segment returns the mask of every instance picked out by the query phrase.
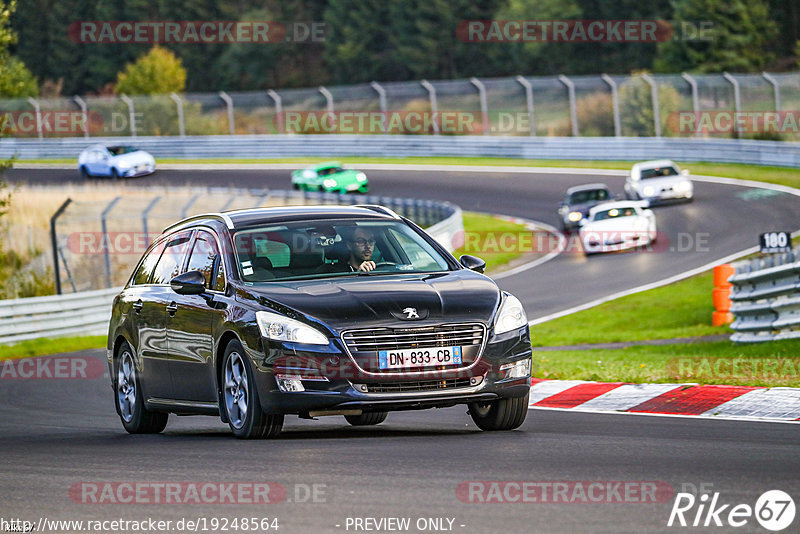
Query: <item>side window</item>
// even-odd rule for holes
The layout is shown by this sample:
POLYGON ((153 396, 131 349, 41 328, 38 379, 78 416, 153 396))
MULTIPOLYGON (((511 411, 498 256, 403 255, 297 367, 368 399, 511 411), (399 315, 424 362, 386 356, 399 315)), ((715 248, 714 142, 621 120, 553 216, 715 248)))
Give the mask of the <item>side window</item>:
POLYGON ((166 245, 155 269, 151 283, 154 284, 168 284, 172 278, 180 274, 180 270, 189 240, 191 233, 187 231, 178 234, 170 238, 166 245))
POLYGON ((209 233, 205 231, 199 231, 195 240, 188 263, 187 271, 192 271, 197 270, 204 274, 206 281, 206 287, 210 289, 218 289, 219 277, 219 270, 215 272, 215 265, 219 264, 220 255, 214 237, 209 233))
POLYGON ((150 250, 139 266, 134 276, 133 283, 135 285, 140 285, 149 283, 149 281, 157 263, 163 250, 163 242, 150 250))

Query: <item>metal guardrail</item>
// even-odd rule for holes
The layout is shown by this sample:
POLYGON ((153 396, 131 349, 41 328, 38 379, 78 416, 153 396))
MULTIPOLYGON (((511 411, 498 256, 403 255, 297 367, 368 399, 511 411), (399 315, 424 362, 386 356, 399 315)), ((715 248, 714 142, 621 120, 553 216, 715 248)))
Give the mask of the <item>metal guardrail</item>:
MULTIPOLYGON (((215 158, 258 158, 367 156, 372 157, 423 157, 440 156, 473 157, 500 157, 530 159, 595 160, 640 160, 667 158, 682 161, 706 161, 792 167, 800 166, 800 143, 727 139, 694 139, 627 137, 500 137, 474 136, 357 135, 248 135, 226 136, 146 137, 128 138, 123 140, 151 153, 157 158, 202 159, 215 158)), ((77 159, 78 154, 90 143, 81 138, 27 139, 2 138, 0 142, 0 159, 16 155, 20 160, 55 158, 77 159)), ((95 143, 118 144, 123 141, 119 137, 94 138, 95 143)))
POLYGON ((733 288, 730 298, 732 302, 731 311, 736 318, 731 327, 735 332, 731 337, 732 341, 745 343, 800 338, 800 248, 784 254, 735 263, 736 272, 728 279, 733 288))
MULTIPOLYGON (((92 335, 105 335, 107 331, 114 296, 120 292, 120 287, 111 288, 60 295, 17 299, 0 301, 0 344, 13 343, 37 338, 79 334, 92 335)), ((307 193, 309 197, 317 200, 319 204, 352 204, 381 203, 425 226, 429 234, 451 252, 463 242, 464 229, 461 209, 453 204, 429 201, 362 196, 348 196, 314 193, 307 193)))

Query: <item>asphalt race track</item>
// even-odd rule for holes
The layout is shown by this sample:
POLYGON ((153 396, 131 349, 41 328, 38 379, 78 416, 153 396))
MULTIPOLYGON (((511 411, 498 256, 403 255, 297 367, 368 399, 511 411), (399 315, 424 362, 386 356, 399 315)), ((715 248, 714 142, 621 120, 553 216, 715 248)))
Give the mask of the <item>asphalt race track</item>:
MULTIPOLYGON (((800 228, 800 200, 787 193, 711 183, 695 182, 695 199, 692 203, 667 205, 654 208, 660 234, 653 252, 610 254, 585 258, 579 247, 569 245, 566 252, 532 270, 502 279, 500 285, 521 299, 531 320, 615 293, 664 279, 710 263, 758 244, 758 234, 769 231, 793 231, 800 228)), ((623 194, 623 177, 556 174, 503 174, 466 172, 368 171, 371 195, 420 198, 449 201, 467 210, 481 211, 531 219, 558 226, 556 210, 565 190, 573 185, 598 181, 607 183, 614 193, 623 194)), ((288 170, 190 170, 159 170, 153 175, 132 180, 131 185, 192 185, 286 189, 290 186, 288 170)), ((82 182, 76 170, 17 170, 8 171, 7 181, 34 184, 82 182)))
MULTIPOLYGON (((278 518, 281 532, 388 532, 365 519, 411 518, 409 532, 453 531, 466 533, 593 532, 666 532, 699 531, 667 525, 676 491, 719 493, 719 505, 730 504, 721 519, 737 504, 753 506, 766 490, 780 489, 797 498, 800 494, 798 425, 739 421, 576 413, 535 409, 520 430, 504 433, 479 432, 462 406, 434 411, 391 413, 385 423, 369 429, 352 428, 339 416, 307 422, 290 416, 278 440, 235 441, 224 424, 210 417, 171 417, 165 433, 151 437, 126 435, 114 410, 107 370, 102 375, 80 379, 0 380, 0 517, 28 520, 150 519, 175 521, 205 519, 210 533, 213 518, 278 518), (621 502, 616 492, 605 493, 607 502, 524 502, 482 503, 457 490, 470 481, 506 481, 551 482, 654 483, 671 490, 655 502, 621 502), (178 504, 124 503, 130 492, 105 495, 103 504, 92 504, 87 488, 120 488, 119 483, 276 483, 287 490, 286 501, 263 504, 196 503, 185 496, 178 504), (419 523, 429 518, 444 518, 440 529, 419 523)), ((585 257, 566 253, 536 268, 501 280, 501 285, 519 295, 532 318, 687 271, 756 244, 759 232, 800 229, 799 201, 791 195, 771 192, 758 195, 747 188, 696 182, 694 203, 655 208, 660 229, 671 244, 702 234, 703 246, 649 253, 585 257)), ((622 178, 581 176, 369 171, 372 194, 448 200, 467 209, 529 218, 556 225, 555 206, 567 186, 601 180, 621 194, 622 178)), ((179 184, 287 188, 289 171, 159 171, 155 176, 137 180, 143 185, 179 184)), ((10 182, 53 183, 78 180, 75 170, 13 170, 6 175, 10 182)), ((737 532, 765 532, 752 516, 737 532)), ((71 355, 92 361, 103 358, 103 351, 88 351, 71 355)), ((520 500, 519 491, 510 492, 493 495, 494 500, 520 500)), ((727 525, 702 529, 716 533, 735 530, 727 525)), ((694 521, 697 505, 685 517, 694 521)))

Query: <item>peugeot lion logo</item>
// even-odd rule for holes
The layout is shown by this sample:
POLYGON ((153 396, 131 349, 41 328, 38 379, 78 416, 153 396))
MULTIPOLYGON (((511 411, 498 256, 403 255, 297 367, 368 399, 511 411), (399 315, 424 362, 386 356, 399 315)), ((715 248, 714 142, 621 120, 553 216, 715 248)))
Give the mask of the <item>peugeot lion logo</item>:
POLYGON ((406 316, 405 318, 409 320, 415 319, 419 319, 420 318, 417 312, 416 308, 409 307, 402 310, 402 312, 407 315, 406 316))

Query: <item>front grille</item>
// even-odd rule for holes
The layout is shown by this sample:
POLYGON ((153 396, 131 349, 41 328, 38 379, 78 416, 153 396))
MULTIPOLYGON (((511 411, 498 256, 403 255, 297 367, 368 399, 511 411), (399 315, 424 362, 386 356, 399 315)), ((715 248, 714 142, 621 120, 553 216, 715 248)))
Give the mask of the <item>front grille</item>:
POLYGON ((429 380, 423 381, 411 381, 397 382, 366 384, 368 393, 390 393, 409 392, 428 391, 448 389, 470 387, 470 378, 458 378, 456 379, 429 380))
POLYGON ((345 332, 342 338, 347 347, 352 353, 363 352, 373 352, 385 350, 419 349, 458 346, 464 347, 479 346, 483 343, 485 328, 479 324, 455 324, 429 327, 411 328, 383 328, 345 332))

